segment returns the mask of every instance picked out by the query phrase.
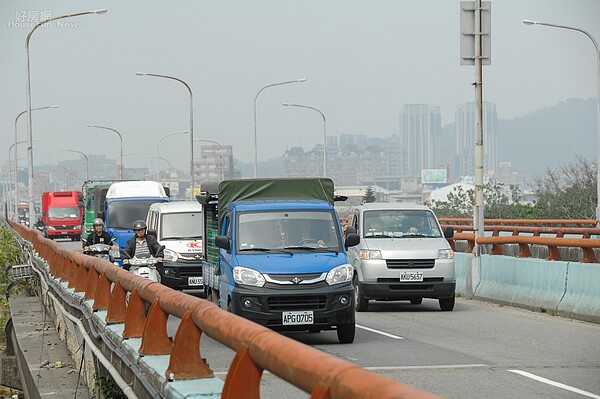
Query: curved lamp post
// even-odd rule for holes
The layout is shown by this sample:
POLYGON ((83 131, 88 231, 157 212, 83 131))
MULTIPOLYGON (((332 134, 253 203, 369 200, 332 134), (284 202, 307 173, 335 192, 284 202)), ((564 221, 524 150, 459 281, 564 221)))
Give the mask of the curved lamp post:
POLYGON ((100 9, 98 10, 88 11, 64 15, 46 19, 36 23, 27 35, 25 44, 27 61, 26 66, 26 91, 28 130, 28 149, 29 197, 29 209, 30 215, 35 215, 34 192, 33 152, 32 137, 31 99, 30 78, 30 68, 29 45, 32 34, 36 29, 42 25, 50 22, 56 20, 91 14, 103 14, 107 12, 107 9, 100 9))
POLYGON ((326 123, 326 119, 324 114, 318 109, 311 106, 289 103, 283 103, 282 106, 288 106, 304 108, 310 109, 315 111, 319 113, 323 120, 324 143, 323 152, 324 150, 323 167, 323 176, 327 178, 327 142, 326 123))
POLYGON ((112 128, 103 126, 87 124, 87 127, 103 129, 112 131, 118 135, 120 140, 120 153, 119 157, 120 161, 119 166, 119 180, 122 180, 123 164, 123 142, 121 133, 120 133, 116 130, 112 128))
MULTIPOLYGON (((18 131, 17 127, 19 118, 24 114, 28 112, 26 109, 17 115, 15 119, 14 130, 14 150, 15 154, 14 159, 15 159, 14 174, 14 182, 15 188, 14 197, 14 201, 15 213, 17 210, 17 201, 18 201, 16 189, 18 182, 18 172, 17 165, 18 153, 16 144, 18 139, 18 131)), ((42 107, 32 108, 31 111, 34 111, 46 109, 51 109, 58 108, 58 105, 51 106, 46 106, 42 107)), ((10 152, 9 155, 10 158, 10 152)), ((37 140, 32 140, 35 141, 37 140)))
POLYGON ((164 135, 159 141, 158 141, 156 150, 157 166, 157 181, 161 180, 160 179, 160 168, 159 164, 160 158, 159 150, 161 142, 168 137, 176 135, 188 134, 188 131, 181 131, 179 132, 172 133, 164 135))
POLYGON ((172 170, 172 166, 171 162, 167 159, 163 157, 157 156, 149 156, 146 158, 151 159, 152 159, 156 158, 158 163, 161 160, 165 161, 169 167, 168 180, 169 184, 171 181, 171 176, 170 171, 172 170))
POLYGON ((193 131, 193 94, 190 86, 183 80, 179 78, 173 76, 151 73, 139 72, 134 73, 138 76, 148 76, 169 79, 177 81, 181 83, 185 86, 188 91, 189 95, 189 116, 190 150, 190 194, 192 199, 194 199, 194 163, 193 140, 194 136, 193 131))
POLYGON ((219 143, 217 141, 205 139, 196 139, 193 141, 200 142, 207 142, 215 144, 218 146, 221 152, 221 180, 224 180, 224 169, 223 150, 223 146, 219 143))
POLYGON ((62 149, 62 151, 69 152, 77 153, 82 155, 85 157, 86 161, 86 180, 89 180, 89 160, 87 155, 83 152, 75 150, 69 149, 62 149))
MULTIPOLYGON (((14 204, 9 204, 9 209, 14 210, 14 215, 18 215, 18 209, 17 205, 18 203, 17 188, 18 180, 17 176, 18 170, 18 160, 15 156, 15 167, 14 190, 14 204)), ((11 154, 11 150, 15 147, 15 154, 17 154, 16 147, 17 149, 18 144, 27 143, 27 140, 22 140, 14 143, 10 146, 8 150, 9 154, 9 167, 12 162, 11 154)), ((33 142, 37 142, 38 140, 34 138, 33 142)), ((10 183, 10 179, 6 179, 10 183)))
POLYGON ((582 29, 569 26, 555 24, 531 20, 523 20, 522 22, 526 25, 538 25, 558 28, 576 31, 584 34, 591 40, 596 50, 597 64, 597 139, 597 158, 596 162, 597 176, 597 192, 596 217, 597 227, 600 227, 600 48, 597 41, 595 39, 590 33, 582 29))
POLYGON ((263 87, 259 90, 255 96, 254 101, 254 178, 258 177, 257 176, 257 111, 257 99, 261 92, 268 88, 282 85, 295 83, 299 83, 307 81, 307 78, 302 78, 300 79, 292 80, 275 83, 267 85, 263 87))

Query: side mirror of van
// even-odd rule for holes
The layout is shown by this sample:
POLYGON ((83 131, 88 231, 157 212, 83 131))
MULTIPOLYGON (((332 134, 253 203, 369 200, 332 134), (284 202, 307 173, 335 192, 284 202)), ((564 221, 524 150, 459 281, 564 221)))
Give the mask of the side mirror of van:
POLYGON ((215 239, 215 243, 217 247, 224 249, 229 252, 231 247, 230 241, 228 237, 224 235, 217 235, 215 239))
POLYGON ((453 238, 454 236, 454 228, 451 226, 447 226, 444 230, 444 237, 447 239, 453 238))
POLYGON ((345 231, 345 235, 347 236, 349 234, 356 234, 356 228, 353 226, 346 226, 345 231))
POLYGON ((152 236, 156 238, 157 238, 157 233, 155 229, 148 229, 147 232, 147 234, 152 236))
POLYGON ((352 246, 358 245, 360 241, 360 237, 358 234, 354 233, 347 233, 346 236, 344 244, 346 249, 347 249, 352 246))

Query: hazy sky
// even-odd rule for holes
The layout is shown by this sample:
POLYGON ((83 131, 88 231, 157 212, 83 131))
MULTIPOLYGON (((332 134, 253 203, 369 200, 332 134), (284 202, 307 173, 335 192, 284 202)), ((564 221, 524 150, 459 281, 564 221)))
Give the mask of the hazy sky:
MULTIPOLYGON (((111 1, 0 1, 0 127, 4 145, 0 155, 2 164, 8 157, 8 147, 13 143, 15 116, 26 108, 26 66, 25 37, 31 28, 17 26, 30 19, 107 8, 109 13, 66 19, 71 26, 38 28, 32 36, 30 48, 32 107, 59 104, 59 109, 33 112, 34 159, 36 164, 78 158, 77 154, 60 151, 64 148, 116 157, 119 153, 119 138, 112 132, 84 127, 91 123, 116 128, 123 136, 125 154, 141 150, 142 154, 125 157, 125 167, 156 165, 145 157, 155 155, 157 141, 166 134, 189 129, 189 96, 184 86, 172 80, 135 76, 137 70, 183 78, 194 90, 194 137, 234 145, 234 157, 244 162, 253 162, 254 146, 253 101, 258 91, 265 85, 305 77, 309 81, 270 88, 262 92, 257 101, 258 161, 280 156, 287 147, 302 146, 307 150, 323 141, 322 116, 311 110, 281 106, 282 101, 317 107, 327 118, 327 135, 356 134, 386 138, 398 133, 398 113, 404 104, 423 103, 440 106, 444 125, 453 122, 456 105, 474 100, 475 67, 460 65, 459 32, 460 1, 442 0, 359 0, 111 1)), ((592 42, 581 33, 555 28, 522 25, 522 19, 533 19, 586 29, 600 42, 600 0, 496 0, 492 2, 492 65, 483 67, 484 100, 496 103, 499 118, 510 118, 572 98, 596 98, 596 53, 592 42)), ((178 167, 189 169, 189 137, 180 135, 164 139, 160 154, 178 167)), ((19 121, 19 140, 26 140, 26 117, 19 121)), ((19 146, 19 155, 25 155, 25 145, 19 146)), ((199 155, 201 143, 195 143, 195 153, 199 155)))

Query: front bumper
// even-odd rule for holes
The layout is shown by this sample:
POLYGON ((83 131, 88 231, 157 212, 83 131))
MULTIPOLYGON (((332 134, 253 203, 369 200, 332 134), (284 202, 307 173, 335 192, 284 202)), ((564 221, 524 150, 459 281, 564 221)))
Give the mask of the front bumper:
POLYGON ((260 287, 237 286, 233 289, 231 301, 231 312, 262 325, 280 331, 307 331, 329 330, 336 326, 355 322, 353 286, 349 283, 345 283, 331 286, 324 282, 303 286, 297 285, 290 287, 275 287, 271 284, 267 287, 260 287), (292 325, 283 325, 283 311, 312 311, 314 316, 314 324, 292 325), (243 305, 249 299, 253 305, 249 307, 243 305), (348 301, 345 305, 341 303, 342 296, 348 301))
POLYGON ((200 261, 196 262, 175 262, 163 261, 163 264, 157 268, 161 276, 161 283, 164 285, 176 290, 193 289, 203 289, 202 270, 202 265, 200 261))
POLYGON ((455 294, 456 284, 455 280, 449 281, 445 281, 441 279, 431 278, 424 278, 424 282, 389 282, 367 283, 359 283, 359 287, 362 294, 366 299, 387 300, 406 300, 414 298, 433 298, 435 299, 453 297, 455 294))

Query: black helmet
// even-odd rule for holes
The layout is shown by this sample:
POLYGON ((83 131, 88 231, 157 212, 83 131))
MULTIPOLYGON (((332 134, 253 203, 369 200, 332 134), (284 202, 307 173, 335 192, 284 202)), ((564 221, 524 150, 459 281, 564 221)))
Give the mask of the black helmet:
POLYGON ((134 222, 133 226, 133 230, 147 229, 147 225, 146 225, 145 221, 141 220, 138 220, 134 222))
POLYGON ((104 226, 104 223, 102 219, 98 218, 97 218, 93 220, 93 226, 104 226))

